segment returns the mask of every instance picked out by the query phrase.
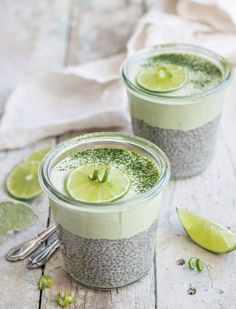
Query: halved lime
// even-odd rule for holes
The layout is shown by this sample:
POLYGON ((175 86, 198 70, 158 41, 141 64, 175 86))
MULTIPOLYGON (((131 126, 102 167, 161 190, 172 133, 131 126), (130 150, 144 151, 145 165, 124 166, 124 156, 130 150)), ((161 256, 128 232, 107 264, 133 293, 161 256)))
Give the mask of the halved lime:
POLYGON ((108 202, 114 201, 124 196, 128 191, 130 187, 130 179, 125 173, 120 170, 116 168, 110 168, 109 173, 107 179, 104 177, 107 166, 103 164, 86 164, 72 171, 67 180, 66 186, 69 195, 76 200, 80 200, 80 201, 97 203, 108 202), (101 174, 100 178, 97 174, 101 174))
POLYGON ((38 178, 38 174, 39 164, 41 164, 37 161, 27 161, 18 165, 12 170, 7 179, 6 184, 7 189, 10 194, 14 197, 21 199, 30 199, 35 197, 41 193, 41 189, 38 178))
POLYGON ((146 68, 140 72, 137 76, 137 82, 141 87, 146 89, 150 91, 159 92, 166 92, 176 90, 184 86, 188 79, 187 73, 185 69, 179 66, 170 64, 162 65, 151 67, 146 68))
POLYGON ((177 208, 177 212, 180 220, 186 232, 193 241, 205 249, 211 252, 216 253, 225 253, 233 251, 236 247, 236 236, 233 232, 226 228, 216 223, 189 211, 185 209, 181 208, 177 208))
POLYGON ((37 150, 29 155, 25 158, 25 161, 41 161, 44 157, 52 148, 53 147, 47 147, 37 150))
POLYGON ((24 203, 9 201, 4 201, 0 202, 0 243, 7 239, 9 233, 15 231, 20 231, 25 229, 31 226, 35 223, 38 218, 38 216, 32 208, 28 205, 24 203))

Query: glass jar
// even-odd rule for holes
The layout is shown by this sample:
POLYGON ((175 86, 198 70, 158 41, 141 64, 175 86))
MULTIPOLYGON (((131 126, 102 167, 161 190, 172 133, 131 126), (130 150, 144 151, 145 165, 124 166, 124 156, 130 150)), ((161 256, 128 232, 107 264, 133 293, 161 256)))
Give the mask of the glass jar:
MULTIPOLYGON (((121 78, 126 88, 129 102, 133 129, 134 134, 150 140, 157 145, 165 152, 169 159, 171 164, 171 174, 172 178, 183 178, 192 176, 201 172, 206 168, 211 161, 215 150, 215 144, 218 125, 224 99, 225 89, 229 85, 231 74, 231 68, 228 62, 221 56, 207 49, 196 46, 185 44, 167 44, 153 47, 136 52, 127 58, 124 62, 121 68, 121 78), (198 93, 185 95, 174 91, 166 92, 158 92, 150 91, 138 85, 136 78, 144 62, 153 57, 167 55, 167 54, 192 55, 200 57, 215 65, 219 69, 222 74, 222 79, 212 88, 203 90, 198 93)), ((195 74, 200 74, 197 70, 195 74)))
POLYGON ((163 152, 155 145, 141 138, 117 133, 91 133, 68 140, 58 145, 46 156, 41 165, 39 174, 41 186, 48 196, 55 221, 62 251, 65 271, 80 283, 93 288, 106 289, 115 288, 129 284, 144 276, 152 265, 155 247, 157 223, 162 197, 162 193, 169 180, 170 168, 168 160, 163 152), (152 188, 133 197, 108 203, 99 204, 83 202, 75 200, 59 191, 54 187, 50 178, 53 167, 64 158, 74 153, 95 148, 118 148, 136 152, 150 159, 156 166, 160 174, 158 180, 152 188))

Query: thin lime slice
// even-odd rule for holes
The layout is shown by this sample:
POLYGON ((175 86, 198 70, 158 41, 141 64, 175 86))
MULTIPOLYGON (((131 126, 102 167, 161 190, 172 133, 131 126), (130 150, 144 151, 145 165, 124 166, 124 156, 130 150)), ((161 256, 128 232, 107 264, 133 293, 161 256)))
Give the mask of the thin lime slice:
POLYGON ((9 233, 16 231, 17 232, 24 230, 31 226, 37 221, 38 217, 38 216, 30 206, 24 203, 9 201, 4 201, 0 202, 0 243, 4 242, 8 237, 9 233))
POLYGON ((200 216, 185 209, 181 208, 177 208, 177 212, 181 222, 186 232, 193 241, 205 249, 211 252, 216 253, 225 253, 233 251, 236 247, 236 236, 233 232, 226 228, 205 218, 200 216))
POLYGON ((87 202, 98 203, 110 202, 119 199, 125 195, 128 191, 130 187, 130 180, 128 176, 123 172, 118 169, 114 168, 109 169, 108 177, 106 177, 107 166, 103 164, 86 164, 72 171, 67 180, 66 186, 69 195, 76 200, 87 202))
POLYGON ((25 161, 41 161, 44 157, 52 148, 53 147, 46 147, 41 149, 40 149, 32 153, 25 158, 25 161))
POLYGON ((37 161, 27 161, 18 165, 12 170, 7 179, 6 184, 7 189, 10 194, 14 197, 21 199, 30 199, 35 197, 41 193, 41 189, 38 178, 38 174, 39 164, 41 164, 37 161))
POLYGON ((173 91, 178 89, 184 86, 188 79, 187 73, 185 69, 179 66, 170 64, 166 65, 155 66, 146 68, 140 72, 137 76, 137 82, 141 87, 150 91, 159 92, 164 92, 173 91))

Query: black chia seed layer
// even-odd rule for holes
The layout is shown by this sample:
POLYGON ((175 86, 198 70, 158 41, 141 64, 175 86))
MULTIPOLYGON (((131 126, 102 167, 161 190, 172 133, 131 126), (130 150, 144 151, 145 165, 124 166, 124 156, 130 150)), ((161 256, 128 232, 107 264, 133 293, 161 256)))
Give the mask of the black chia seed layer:
POLYGON ((217 133, 217 129, 220 116, 218 116, 212 121, 207 123, 202 126, 192 130, 186 131, 170 129, 164 129, 151 126, 143 121, 132 117, 132 122, 134 134, 138 135, 151 141, 161 148, 165 152, 171 163, 171 174, 172 178, 183 178, 195 175, 203 171, 211 161, 214 153, 214 149, 217 133))
POLYGON ((129 238, 125 238, 112 240, 106 239, 89 239, 80 237, 69 232, 60 225, 58 225, 58 233, 61 245, 64 261, 65 270, 75 279, 82 284, 91 287, 105 289, 120 287, 131 283, 139 279, 146 274, 152 265, 153 261, 157 226, 157 221, 154 222, 150 228, 129 238))

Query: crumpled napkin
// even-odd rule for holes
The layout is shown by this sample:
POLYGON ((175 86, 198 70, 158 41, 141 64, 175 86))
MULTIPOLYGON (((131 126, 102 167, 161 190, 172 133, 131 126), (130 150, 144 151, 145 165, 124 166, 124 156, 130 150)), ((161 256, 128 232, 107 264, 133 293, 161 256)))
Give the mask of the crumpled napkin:
MULTIPOLYGON (((68 131, 84 130, 95 128, 104 128, 125 127, 129 125, 129 113, 124 88, 119 79, 119 68, 126 55, 121 54, 112 57, 95 61, 75 67, 70 67, 43 75, 31 78, 20 84, 10 96, 6 104, 0 127, 0 149, 11 149, 23 147, 40 139, 51 136, 59 135, 68 131)), ((153 9, 140 19, 133 35, 127 43, 127 54, 131 54, 138 49, 153 45, 173 42, 180 43, 190 43, 203 46, 216 51, 228 58, 231 63, 236 64, 236 2, 232 0, 179 0, 176 6, 177 15, 166 13, 153 9)))

